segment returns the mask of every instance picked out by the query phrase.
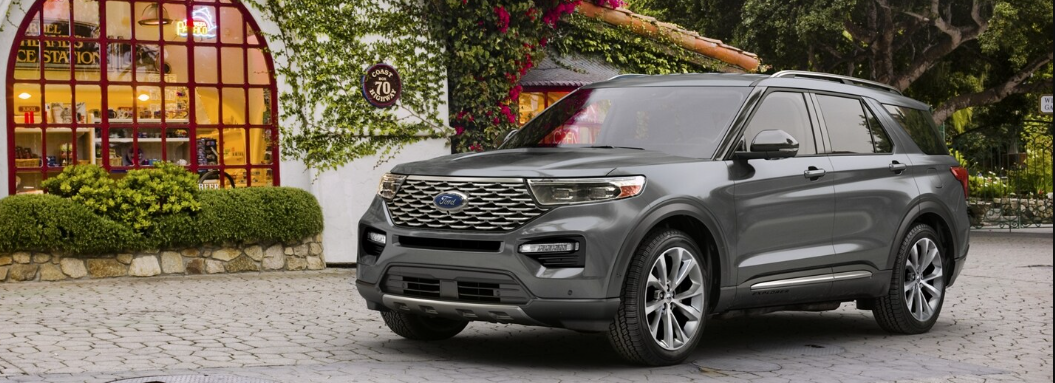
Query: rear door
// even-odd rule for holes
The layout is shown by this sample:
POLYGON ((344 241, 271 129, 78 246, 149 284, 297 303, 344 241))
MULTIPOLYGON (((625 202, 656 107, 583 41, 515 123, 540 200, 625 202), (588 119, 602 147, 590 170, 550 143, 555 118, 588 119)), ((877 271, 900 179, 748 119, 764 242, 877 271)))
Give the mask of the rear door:
POLYGON ((835 195, 835 206, 833 244, 836 255, 832 262, 834 282, 833 290, 841 296, 867 295, 889 278, 882 271, 887 265, 891 247, 902 219, 909 213, 919 192, 913 177, 910 159, 895 142, 872 110, 862 99, 845 95, 814 93, 814 98, 823 129, 823 136, 829 144, 835 195))
POLYGON ((829 261, 834 252, 832 245, 832 225, 835 208, 833 177, 824 173, 833 170, 828 157, 820 153, 824 151, 816 132, 817 118, 811 114, 806 93, 790 91, 775 91, 765 96, 749 121, 743 136, 747 147, 757 133, 763 130, 780 129, 792 135, 800 144, 797 157, 773 160, 759 159, 731 161, 736 213, 736 242, 737 294, 735 307, 752 307, 818 300, 826 296, 831 288, 829 261))

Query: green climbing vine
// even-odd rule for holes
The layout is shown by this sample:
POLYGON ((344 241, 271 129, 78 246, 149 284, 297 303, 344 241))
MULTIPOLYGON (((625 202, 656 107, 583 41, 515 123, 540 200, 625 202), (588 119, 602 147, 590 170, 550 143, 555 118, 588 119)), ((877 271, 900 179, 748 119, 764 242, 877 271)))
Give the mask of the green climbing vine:
POLYGON ((407 144, 429 137, 446 137, 452 134, 439 114, 447 96, 445 91, 446 67, 443 42, 429 38, 426 10, 417 0, 318 0, 296 1, 272 0, 241 0, 263 12, 265 20, 275 24, 277 32, 264 34, 270 41, 277 74, 290 87, 279 95, 283 152, 285 156, 300 159, 311 169, 332 169, 364 156, 380 155, 382 159, 390 157, 407 144), (387 109, 378 109, 368 103, 361 93, 361 76, 370 65, 383 62, 393 65, 401 74, 403 93, 396 105, 387 109))
MULTIPOLYGON (((457 151, 480 151, 494 148, 505 133, 516 128, 517 102, 521 89, 518 83, 521 77, 543 57, 546 45, 555 33, 561 19, 574 12, 581 0, 423 0, 430 14, 441 15, 427 19, 435 39, 446 43, 449 62, 448 81, 451 96, 451 125, 456 130, 452 141, 457 151)), ((618 6, 618 1, 597 1, 618 6)))
POLYGON ((607 62, 628 73, 653 74, 685 73, 694 72, 714 72, 724 65, 716 60, 679 47, 671 38, 661 34, 643 35, 626 26, 615 26, 577 13, 568 17, 563 21, 558 33, 550 47, 560 55, 575 53, 602 58, 607 62))

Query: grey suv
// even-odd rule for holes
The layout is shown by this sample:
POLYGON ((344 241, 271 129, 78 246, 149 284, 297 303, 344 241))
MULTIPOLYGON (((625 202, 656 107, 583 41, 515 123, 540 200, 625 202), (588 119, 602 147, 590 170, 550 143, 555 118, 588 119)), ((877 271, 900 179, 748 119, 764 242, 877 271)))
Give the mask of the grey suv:
POLYGON ((939 316, 947 289, 962 269, 968 250, 967 173, 948 153, 932 122, 928 107, 882 84, 827 74, 783 71, 774 75, 694 74, 658 76, 627 75, 581 88, 552 106, 508 138, 500 150, 447 156, 398 166, 382 178, 378 195, 360 222, 357 288, 370 309, 378 310, 391 330, 408 339, 435 340, 456 336, 472 320, 566 328, 586 332, 606 332, 613 348, 628 361, 652 365, 679 364, 697 347, 707 318, 788 310, 823 311, 854 300, 858 309, 871 310, 881 328, 894 333, 913 334, 929 331, 939 316))

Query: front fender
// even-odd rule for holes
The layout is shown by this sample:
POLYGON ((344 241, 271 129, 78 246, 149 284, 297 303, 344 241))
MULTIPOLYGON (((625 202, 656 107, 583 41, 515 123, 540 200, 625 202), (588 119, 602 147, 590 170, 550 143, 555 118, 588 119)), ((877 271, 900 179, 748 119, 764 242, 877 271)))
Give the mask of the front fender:
MULTIPOLYGON (((668 218, 676 216, 689 216, 705 226, 715 241, 714 245, 717 250, 717 256, 721 270, 711 270, 720 273, 721 282, 735 280, 734 269, 726 257, 730 252, 722 226, 718 224, 718 219, 707 209, 687 198, 672 198, 653 205, 634 225, 629 234, 624 240, 614 266, 609 277, 608 296, 615 297, 620 296, 624 280, 629 269, 630 263, 639 245, 652 230, 661 222, 668 218)), ((697 244, 703 248, 707 244, 697 244)))

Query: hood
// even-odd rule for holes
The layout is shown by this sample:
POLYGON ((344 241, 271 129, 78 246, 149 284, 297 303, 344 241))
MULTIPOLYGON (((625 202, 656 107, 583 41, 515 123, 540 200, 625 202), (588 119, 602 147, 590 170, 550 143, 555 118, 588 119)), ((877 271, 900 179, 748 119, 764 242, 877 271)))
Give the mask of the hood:
POLYGON ((697 159, 674 156, 662 152, 645 150, 612 148, 524 148, 475 153, 458 154, 398 165, 393 168, 392 173, 415 175, 477 177, 590 177, 605 176, 617 168, 670 163, 702 161, 697 159))

